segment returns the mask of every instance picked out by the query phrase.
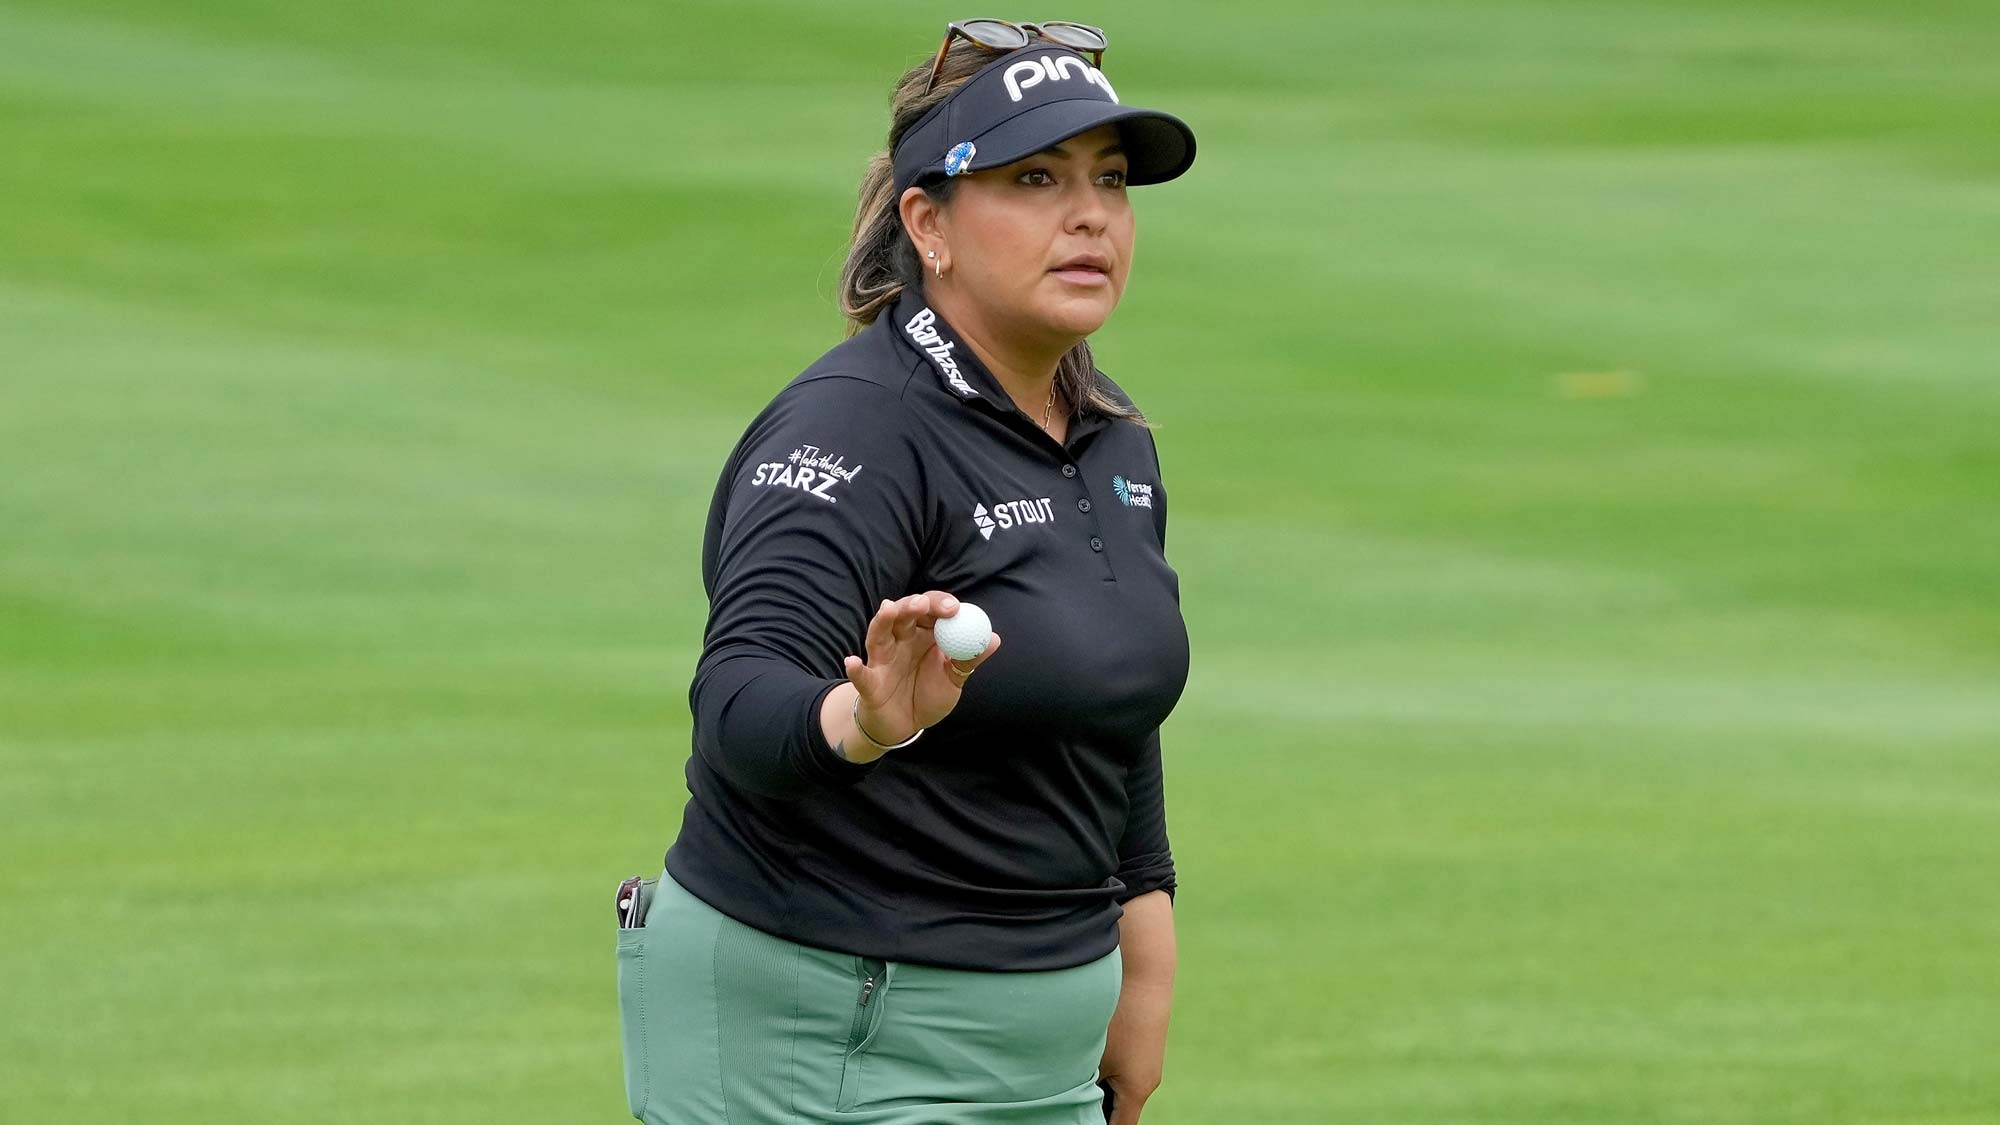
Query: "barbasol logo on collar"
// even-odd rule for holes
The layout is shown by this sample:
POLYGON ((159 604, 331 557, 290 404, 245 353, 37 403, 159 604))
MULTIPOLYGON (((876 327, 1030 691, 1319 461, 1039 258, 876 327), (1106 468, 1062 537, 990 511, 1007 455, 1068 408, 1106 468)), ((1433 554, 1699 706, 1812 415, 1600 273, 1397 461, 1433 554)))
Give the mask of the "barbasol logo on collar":
POLYGON ((1068 55, 1045 54, 1017 62, 1008 67, 1004 73, 1003 80, 1011 100, 1017 103, 1023 100, 1023 92, 1046 81, 1055 82, 1065 81, 1074 75, 1102 88, 1115 104, 1119 100, 1111 85, 1098 68, 1091 66, 1079 57, 1068 55))
POLYGON ((957 341, 945 340, 934 326, 937 315, 928 307, 924 307, 905 324, 905 330, 915 344, 936 362, 948 383, 964 397, 977 397, 978 393, 961 375, 952 353, 957 341))

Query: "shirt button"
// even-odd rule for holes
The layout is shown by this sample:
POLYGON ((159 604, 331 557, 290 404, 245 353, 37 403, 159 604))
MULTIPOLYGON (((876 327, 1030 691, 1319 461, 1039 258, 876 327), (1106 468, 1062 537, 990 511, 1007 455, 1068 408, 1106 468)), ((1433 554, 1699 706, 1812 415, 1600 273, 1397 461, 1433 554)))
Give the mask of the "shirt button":
POLYGON ((1103 545, 1101 538, 1094 536, 1090 539, 1090 544, 1092 551, 1102 551, 1103 545))
POLYGON ((1064 464, 1061 468, 1062 475, 1066 477, 1072 478, 1076 475, 1077 471, 1076 467, 1071 464, 1064 464))
POLYGON ((1091 504, 1088 498, 1082 498, 1078 500, 1078 507, 1079 511, 1088 513, 1091 509, 1091 504))

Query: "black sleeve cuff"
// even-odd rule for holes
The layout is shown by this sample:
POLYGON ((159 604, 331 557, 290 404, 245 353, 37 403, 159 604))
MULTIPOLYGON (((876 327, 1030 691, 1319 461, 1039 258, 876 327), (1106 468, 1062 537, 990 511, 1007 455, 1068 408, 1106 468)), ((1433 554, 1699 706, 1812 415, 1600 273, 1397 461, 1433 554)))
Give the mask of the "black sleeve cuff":
POLYGON ((826 681, 826 686, 812 694, 812 707, 806 708, 806 759, 798 764, 801 773, 827 787, 851 785, 873 773, 882 763, 882 759, 860 763, 843 758, 837 748, 826 740, 826 729, 820 726, 820 711, 833 691, 848 681, 839 678, 838 681, 826 681))
POLYGON ((824 736, 818 716, 826 695, 846 679, 813 675, 784 660, 765 657, 745 648, 710 662, 699 672, 689 697, 694 715, 695 750, 714 771, 738 789, 777 800, 798 800, 827 789, 853 784, 871 773, 881 760, 858 764, 843 758, 824 736))
POLYGON ((1121 905, 1138 896, 1156 890, 1165 890, 1172 900, 1177 886, 1176 873, 1170 856, 1140 857, 1137 863, 1119 871, 1116 877, 1125 887, 1116 894, 1116 899, 1121 905))
POLYGON ((880 766, 884 758, 877 758, 863 764, 846 759, 827 739, 819 718, 826 696, 847 680, 843 678, 826 681, 823 687, 813 694, 811 704, 806 710, 807 729, 801 744, 807 748, 807 753, 799 763, 800 773, 824 786, 835 787, 850 785, 863 779, 880 766))

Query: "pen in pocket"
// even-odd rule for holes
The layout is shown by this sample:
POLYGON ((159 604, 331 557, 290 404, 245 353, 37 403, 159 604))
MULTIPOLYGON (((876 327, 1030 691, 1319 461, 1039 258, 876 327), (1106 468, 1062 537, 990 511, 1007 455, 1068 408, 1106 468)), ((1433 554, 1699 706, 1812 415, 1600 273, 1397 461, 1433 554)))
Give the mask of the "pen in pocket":
POLYGON ((617 919, 619 928, 637 928, 641 917, 642 887, 643 881, 641 877, 636 875, 626 879, 619 885, 616 900, 617 919))

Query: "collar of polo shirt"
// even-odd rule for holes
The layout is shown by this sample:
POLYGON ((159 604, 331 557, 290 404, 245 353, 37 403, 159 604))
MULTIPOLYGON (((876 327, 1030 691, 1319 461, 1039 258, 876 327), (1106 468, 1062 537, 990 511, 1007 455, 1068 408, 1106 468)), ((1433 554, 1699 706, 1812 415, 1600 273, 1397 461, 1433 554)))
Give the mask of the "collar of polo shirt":
MULTIPOLYGON (((930 366, 940 385, 968 406, 981 401, 994 410, 1015 415, 1045 434, 1037 422, 1019 409, 1005 390, 944 319, 928 303, 921 289, 906 288, 891 307, 878 317, 875 326, 889 331, 930 366)), ((1066 433, 1065 445, 1109 423, 1108 415, 1079 406, 1066 433)))

